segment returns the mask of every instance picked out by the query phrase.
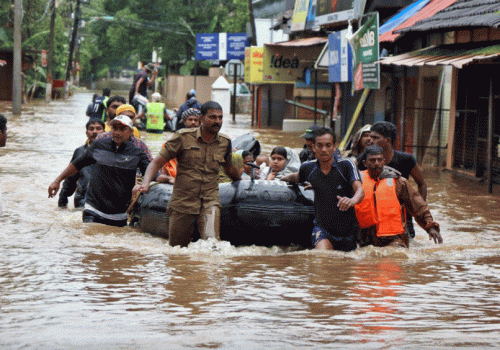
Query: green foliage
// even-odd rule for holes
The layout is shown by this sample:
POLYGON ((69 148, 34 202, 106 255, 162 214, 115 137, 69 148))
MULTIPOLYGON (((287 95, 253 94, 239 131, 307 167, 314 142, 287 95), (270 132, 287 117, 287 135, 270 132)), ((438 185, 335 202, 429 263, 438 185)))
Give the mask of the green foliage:
MULTIPOLYGON (((248 0, 92 0, 81 4, 81 18, 86 24, 78 29, 80 40, 77 44, 73 58, 79 61, 81 67, 80 78, 85 81, 92 75, 94 79, 125 70, 135 71, 138 60, 150 61, 153 50, 161 47, 162 64, 166 66, 184 60, 186 64, 182 71, 190 75, 194 67, 193 57, 195 49, 196 33, 217 32, 245 32, 248 19, 248 0)), ((22 27, 23 49, 38 50, 48 50, 49 39, 50 15, 49 0, 23 0, 24 13, 22 27)), ((73 24, 72 14, 76 5, 76 0, 58 0, 54 38, 54 55, 53 76, 64 78, 66 65, 68 58, 68 47, 73 24)), ((0 1, 0 49, 13 49, 13 12, 12 7, 14 0, 0 1)), ((35 71, 27 72, 28 79, 33 82, 35 71)), ((40 66, 41 62, 39 55, 33 54, 40 66)), ((204 62, 198 62, 199 66, 209 65, 204 62)), ((42 76, 38 70, 38 81, 42 76)))

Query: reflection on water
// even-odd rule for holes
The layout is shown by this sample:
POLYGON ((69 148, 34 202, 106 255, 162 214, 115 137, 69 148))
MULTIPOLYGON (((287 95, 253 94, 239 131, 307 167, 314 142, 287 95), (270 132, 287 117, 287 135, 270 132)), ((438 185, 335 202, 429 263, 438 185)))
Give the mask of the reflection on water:
MULTIPOLYGON (((118 228, 81 223, 81 210, 57 208, 57 199, 47 199, 47 186, 68 163, 74 150, 84 142, 85 108, 92 94, 77 94, 70 100, 24 106, 22 117, 9 116, 9 136, 7 147, 0 149, 0 178, 5 214, 0 219, 0 347, 50 349, 85 348, 147 349, 160 348, 182 349, 187 348, 252 349, 339 348, 492 348, 498 346, 500 317, 500 242, 498 238, 500 207, 498 194, 488 195, 484 187, 433 169, 423 171, 429 185, 429 202, 435 219, 440 223, 445 243, 441 246, 434 245, 420 227, 410 249, 365 247, 351 253, 300 251, 294 248, 233 247, 228 242, 198 241, 185 248, 171 247, 162 239, 153 237, 134 228, 118 228)), ((302 148, 300 133, 286 134, 276 130, 251 130, 248 117, 238 116, 235 125, 228 117, 221 131, 233 137, 252 131, 263 144, 264 154, 277 144, 302 148)), ((142 134, 155 156, 169 135, 142 134)))

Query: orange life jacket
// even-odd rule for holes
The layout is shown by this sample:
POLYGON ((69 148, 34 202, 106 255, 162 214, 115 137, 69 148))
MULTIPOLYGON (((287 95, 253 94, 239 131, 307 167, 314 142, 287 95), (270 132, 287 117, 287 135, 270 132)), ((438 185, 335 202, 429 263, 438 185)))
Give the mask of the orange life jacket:
POLYGON ((397 197, 396 190, 396 178, 386 178, 376 181, 370 177, 367 170, 361 172, 363 181, 362 183, 365 194, 363 201, 355 206, 356 215, 361 229, 377 225, 377 237, 401 234, 405 231, 404 224, 404 211, 397 197))
POLYGON ((177 173, 177 161, 175 157, 174 159, 170 159, 164 166, 167 173, 171 176, 175 178, 177 173))

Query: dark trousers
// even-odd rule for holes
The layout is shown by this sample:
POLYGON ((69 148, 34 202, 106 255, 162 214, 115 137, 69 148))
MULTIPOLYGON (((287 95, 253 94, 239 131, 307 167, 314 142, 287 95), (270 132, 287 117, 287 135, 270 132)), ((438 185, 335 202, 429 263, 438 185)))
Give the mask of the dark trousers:
POLYGON ((83 222, 86 223, 98 223, 106 225, 119 227, 123 227, 127 225, 127 220, 112 220, 105 218, 104 218, 93 212, 88 210, 84 210, 82 216, 83 222))

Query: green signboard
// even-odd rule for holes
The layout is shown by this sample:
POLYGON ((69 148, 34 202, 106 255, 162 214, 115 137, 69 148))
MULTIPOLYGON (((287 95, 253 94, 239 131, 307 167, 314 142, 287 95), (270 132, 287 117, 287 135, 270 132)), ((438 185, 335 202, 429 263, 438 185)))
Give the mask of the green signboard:
POLYGON ((380 85, 380 71, 379 64, 375 62, 379 61, 379 47, 378 34, 379 20, 378 13, 369 13, 362 18, 366 21, 350 39, 348 39, 352 47, 354 54, 354 62, 352 67, 353 71, 353 90, 368 89, 379 89, 380 85))

